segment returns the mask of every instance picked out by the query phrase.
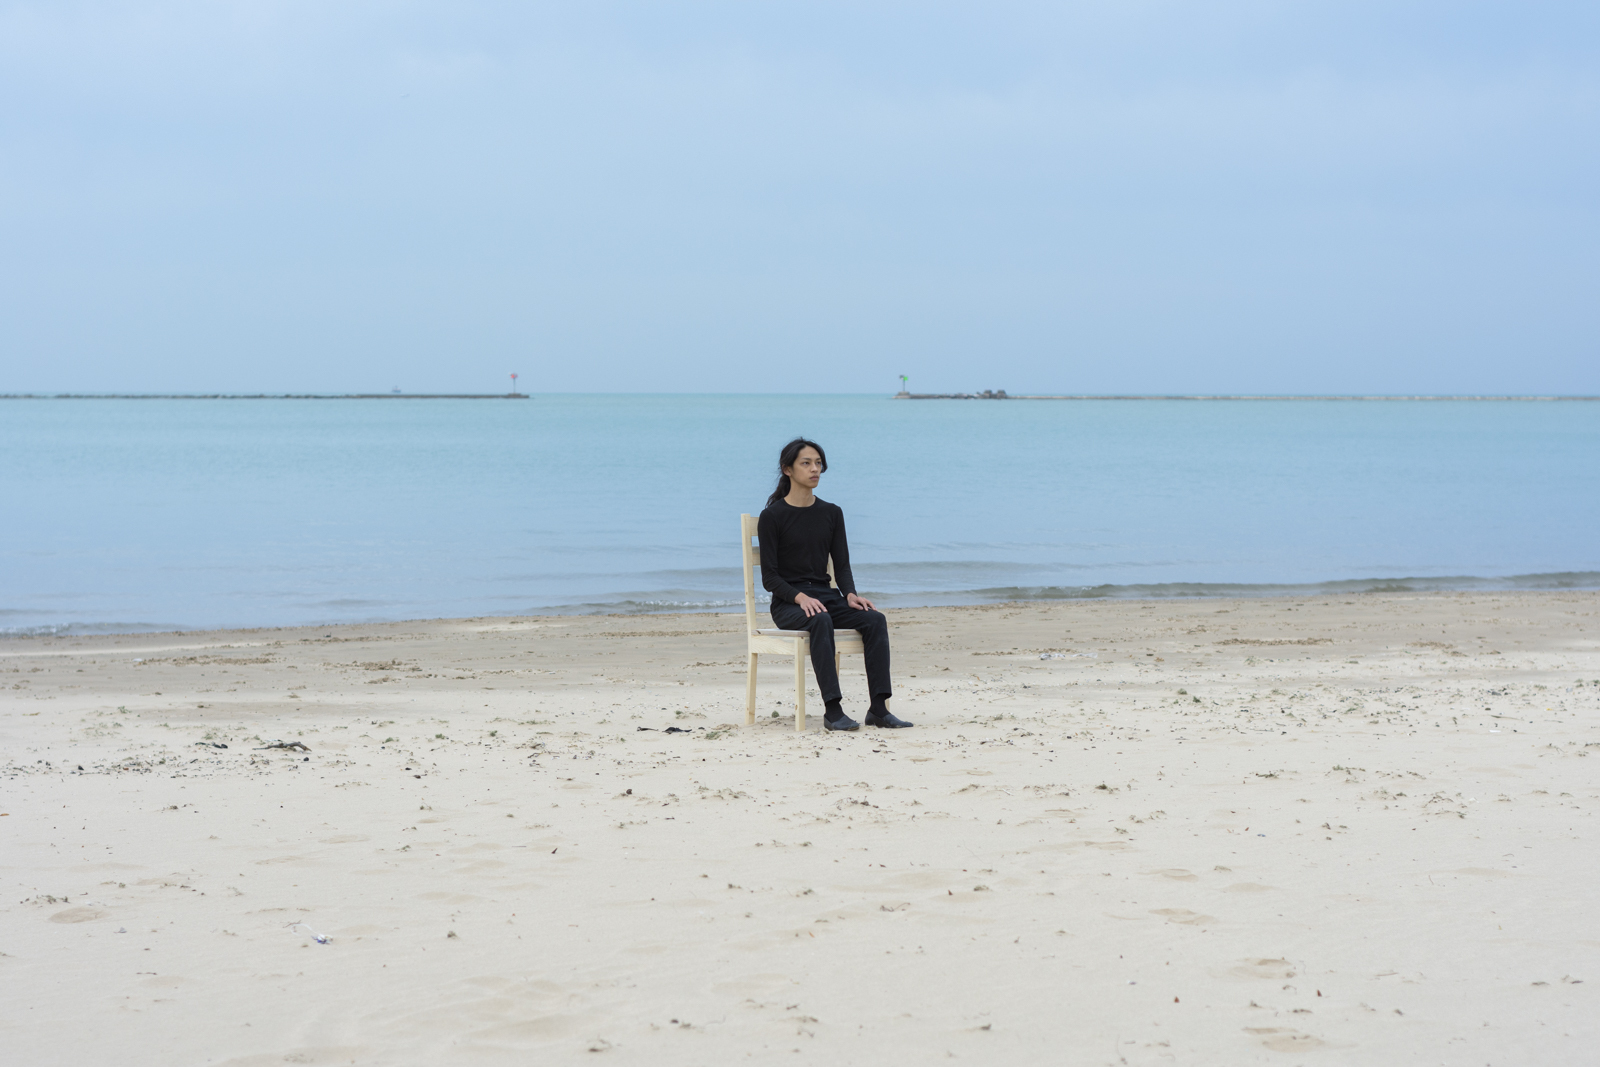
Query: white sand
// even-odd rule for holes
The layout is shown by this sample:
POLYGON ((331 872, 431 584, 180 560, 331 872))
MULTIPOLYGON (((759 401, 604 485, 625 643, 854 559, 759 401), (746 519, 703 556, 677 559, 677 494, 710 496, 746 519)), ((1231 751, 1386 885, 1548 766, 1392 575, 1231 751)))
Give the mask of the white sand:
MULTIPOLYGON (((742 620, 728 616, 447 621, 383 626, 0 642, 0 993, 0 1062, 20 1064, 854 1063, 1227 1064, 1584 1064, 1596 1062, 1600 947, 1594 813, 1600 806, 1600 595, 1573 593, 1167 603, 1097 602, 892 612, 899 714, 918 723, 912 731, 795 735, 785 660, 766 659, 758 725, 743 723, 742 620), (304 742, 309 754, 255 750, 271 737, 304 742)), ((861 696, 859 661, 846 660, 846 701, 861 696)))

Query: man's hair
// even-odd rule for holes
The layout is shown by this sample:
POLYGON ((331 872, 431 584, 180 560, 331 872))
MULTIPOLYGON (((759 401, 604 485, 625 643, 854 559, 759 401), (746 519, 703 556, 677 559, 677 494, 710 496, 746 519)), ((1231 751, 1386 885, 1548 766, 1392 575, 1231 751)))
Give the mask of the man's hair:
POLYGON ((771 507, 788 495, 791 487, 790 477, 785 473, 785 468, 792 468, 797 461, 802 450, 807 447, 813 448, 820 458, 823 472, 827 470, 826 454, 822 447, 813 441, 797 437, 786 444, 780 452, 778 464, 779 475, 776 487, 767 500, 767 507, 771 507))

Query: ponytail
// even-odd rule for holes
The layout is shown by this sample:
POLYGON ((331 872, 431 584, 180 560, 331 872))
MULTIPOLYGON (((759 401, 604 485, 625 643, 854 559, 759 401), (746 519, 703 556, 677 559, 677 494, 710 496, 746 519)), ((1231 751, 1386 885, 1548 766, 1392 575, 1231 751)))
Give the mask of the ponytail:
POLYGON ((787 496, 792 484, 788 475, 780 474, 776 487, 767 500, 766 507, 771 507, 787 496))

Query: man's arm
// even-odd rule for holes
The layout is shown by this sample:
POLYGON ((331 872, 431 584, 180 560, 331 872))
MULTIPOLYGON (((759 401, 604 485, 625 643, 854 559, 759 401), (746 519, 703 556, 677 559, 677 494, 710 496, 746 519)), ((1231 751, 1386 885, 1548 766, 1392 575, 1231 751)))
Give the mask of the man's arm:
POLYGON ((840 591, 844 593, 848 604, 859 610, 875 610, 875 604, 857 594, 849 561, 848 545, 841 508, 836 517, 833 545, 831 551, 834 567, 834 577, 840 591))
POLYGON ((784 601, 794 603, 801 594, 779 575, 777 560, 778 535, 776 523, 768 511, 763 511, 758 520, 758 535, 762 584, 766 590, 784 601))
POLYGON ((837 509, 830 552, 834 568, 834 577, 838 589, 848 597, 856 595, 856 589, 850 564, 848 545, 842 508, 837 509))

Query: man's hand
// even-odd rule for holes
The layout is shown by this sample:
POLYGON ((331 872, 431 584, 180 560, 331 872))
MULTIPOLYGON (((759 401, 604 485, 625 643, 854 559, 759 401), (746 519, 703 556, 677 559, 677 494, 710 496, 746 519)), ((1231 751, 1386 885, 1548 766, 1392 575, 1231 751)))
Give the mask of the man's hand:
POLYGON ((796 606, 800 607, 808 618, 827 610, 820 600, 798 592, 795 601, 796 606))
POLYGON ((876 609, 874 604, 870 601, 853 593, 846 596, 847 603, 852 607, 858 610, 864 610, 868 611, 876 609))

